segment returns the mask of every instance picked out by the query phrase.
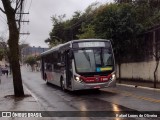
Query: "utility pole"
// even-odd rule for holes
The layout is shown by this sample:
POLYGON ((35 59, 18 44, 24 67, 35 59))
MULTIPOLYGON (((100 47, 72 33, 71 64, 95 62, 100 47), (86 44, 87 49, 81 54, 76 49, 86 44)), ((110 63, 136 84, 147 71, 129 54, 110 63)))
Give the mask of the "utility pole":
POLYGON ((25 35, 30 35, 30 33, 28 32, 26 33, 20 33, 18 34, 25 35))
POLYGON ((22 19, 22 14, 20 14, 17 16, 16 16, 17 14, 15 13, 23 13, 23 8, 24 0, 1 0, 4 8, 0 7, 0 11, 4 13, 6 15, 9 31, 8 45, 9 49, 9 58, 10 64, 12 68, 13 80, 14 91, 14 95, 17 97, 24 97, 24 93, 22 81, 20 66, 19 61, 19 43, 18 45, 19 41, 20 23, 22 22, 20 22, 22 19), (18 24, 16 21, 17 17, 19 19, 18 24))
POLYGON ((19 34, 24 35, 29 35, 30 33, 29 32, 25 33, 20 33, 21 25, 21 23, 29 23, 29 20, 22 20, 23 16, 24 15, 28 15, 29 13, 30 12, 26 13, 24 11, 24 6, 23 8, 24 4, 24 0, 21 0, 21 5, 19 11, 16 13, 19 17, 19 19, 15 21, 18 22, 19 30, 19 34))

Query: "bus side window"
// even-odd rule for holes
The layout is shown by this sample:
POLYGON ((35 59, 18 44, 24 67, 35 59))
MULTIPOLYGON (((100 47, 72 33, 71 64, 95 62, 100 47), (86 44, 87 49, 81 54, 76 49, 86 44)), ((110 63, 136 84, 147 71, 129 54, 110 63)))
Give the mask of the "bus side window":
POLYGON ((52 71, 52 67, 49 63, 48 67, 48 71, 52 71))
POLYGON ((44 70, 47 70, 47 63, 44 63, 44 70))
POLYGON ((48 72, 49 67, 48 62, 46 65, 46 69, 48 72))
POLYGON ((65 58, 65 54, 63 53, 61 53, 60 56, 60 62, 64 62, 65 58))
POLYGON ((47 64, 46 66, 46 70, 51 72, 52 70, 52 64, 47 64))

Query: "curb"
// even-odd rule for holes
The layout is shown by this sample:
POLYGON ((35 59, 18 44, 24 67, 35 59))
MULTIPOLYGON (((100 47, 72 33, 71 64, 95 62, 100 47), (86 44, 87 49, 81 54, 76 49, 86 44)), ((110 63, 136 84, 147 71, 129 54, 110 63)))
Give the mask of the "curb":
POLYGON ((134 85, 123 84, 115 83, 119 86, 123 86, 136 88, 147 89, 148 90, 159 91, 160 93, 160 89, 147 87, 134 85))
POLYGON ((23 85, 27 92, 29 92, 30 95, 31 93, 31 96, 36 100, 34 101, 38 102, 38 98, 27 88, 27 86, 23 84, 23 85))
POLYGON ((23 85, 27 92, 29 92, 29 93, 35 101, 39 106, 42 112, 43 111, 47 111, 43 104, 43 103, 40 102, 40 101, 33 92, 32 93, 30 89, 29 91, 29 89, 24 83, 23 85))

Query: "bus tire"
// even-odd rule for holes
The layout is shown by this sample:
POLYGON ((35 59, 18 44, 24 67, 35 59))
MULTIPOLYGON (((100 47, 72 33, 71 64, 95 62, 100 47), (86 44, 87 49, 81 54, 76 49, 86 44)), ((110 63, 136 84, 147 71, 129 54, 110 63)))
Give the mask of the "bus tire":
POLYGON ((64 79, 61 77, 60 83, 61 87, 61 89, 65 92, 66 91, 64 83, 64 79))
POLYGON ((49 84, 47 78, 46 74, 45 73, 44 79, 46 84, 49 84))

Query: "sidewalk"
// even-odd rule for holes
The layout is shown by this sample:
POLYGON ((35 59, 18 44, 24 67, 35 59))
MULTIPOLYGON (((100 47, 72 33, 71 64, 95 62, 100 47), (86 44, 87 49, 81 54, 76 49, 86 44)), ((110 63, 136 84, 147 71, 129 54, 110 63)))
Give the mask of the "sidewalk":
MULTIPOLYGON (((29 92, 29 90, 28 92, 26 88, 24 85, 24 90, 26 97, 20 98, 22 97, 18 98, 13 98, 15 97, 11 95, 14 95, 14 91, 13 86, 12 76, 9 75, 8 78, 6 75, 2 75, 1 77, 0 90, 0 111, 1 111, 0 114, 1 114, 1 112, 6 111, 44 111, 44 110, 40 104, 39 103, 39 102, 34 99, 29 92)), ((20 119, 28 119, 26 118, 4 118, 0 117, 0 120, 4 120, 4 119, 6 120, 17 119, 15 120, 20 119)), ((29 120, 42 120, 45 118, 36 118, 33 117, 29 118, 29 120)), ((3 115, 0 115, 1 116, 3 115)))
MULTIPOLYGON (((123 84, 128 85, 132 85, 136 87, 143 87, 154 88, 154 83, 152 82, 145 81, 131 80, 120 80, 122 81, 117 80, 117 84, 123 84)), ((160 82, 158 83, 156 83, 156 89, 160 89, 160 82)))

